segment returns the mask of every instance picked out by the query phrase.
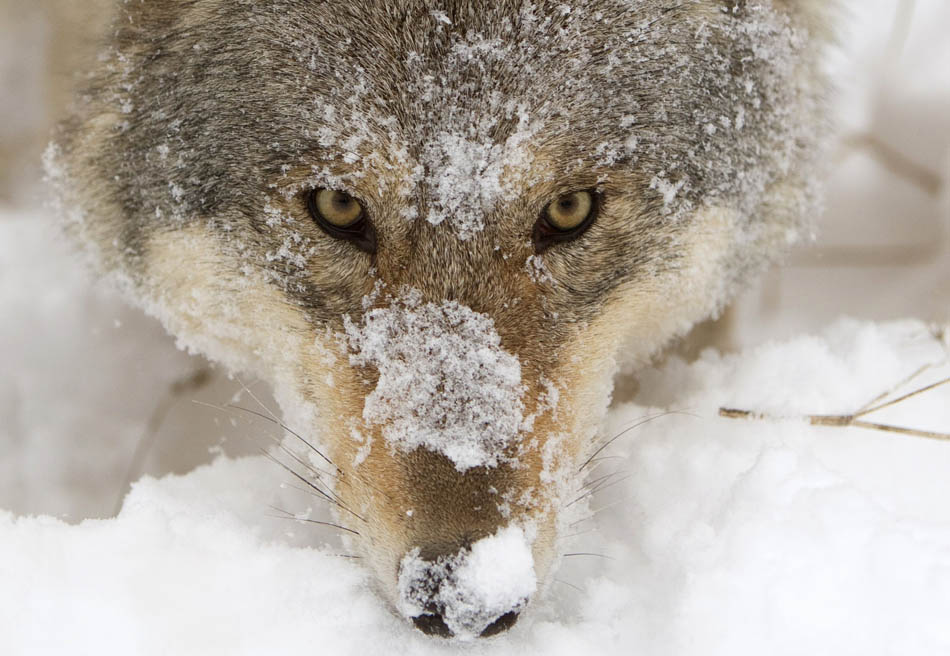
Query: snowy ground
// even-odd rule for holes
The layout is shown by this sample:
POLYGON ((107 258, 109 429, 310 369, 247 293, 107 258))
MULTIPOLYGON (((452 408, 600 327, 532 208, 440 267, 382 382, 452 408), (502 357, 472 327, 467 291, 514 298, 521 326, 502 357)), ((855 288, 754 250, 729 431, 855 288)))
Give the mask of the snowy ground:
MULTIPOLYGON (((948 376, 947 347, 919 322, 873 325, 844 320, 817 337, 805 337, 725 357, 709 352, 692 365, 675 360, 645 374, 643 401, 614 410, 606 435, 616 434, 642 418, 660 415, 605 451, 604 469, 626 471, 630 478, 590 499, 591 515, 562 546, 564 553, 598 553, 597 557, 567 557, 548 598, 509 634, 466 648, 473 653, 604 654, 936 654, 950 651, 950 510, 949 443, 837 428, 810 428, 801 420, 739 422, 716 417, 719 407, 746 407, 779 415, 852 413, 922 366, 942 362, 915 381, 918 386, 948 376)), ((284 651, 347 654, 376 653, 380 645, 400 645, 396 653, 454 653, 459 646, 426 638, 388 611, 370 589, 367 572, 342 556, 336 542, 314 548, 291 546, 303 534, 317 545, 329 539, 317 529, 266 518, 268 505, 303 509, 272 463, 259 457, 223 459, 188 474, 137 482, 117 518, 70 525, 48 517, 22 518, 0 513, 0 631, 7 653, 259 654, 284 651)), ((950 394, 934 392, 880 413, 876 420, 935 431, 950 425, 950 394)))
MULTIPOLYGON (((944 323, 950 319, 950 216, 947 181, 950 174, 950 6, 943 0, 902 3, 915 9, 904 38, 895 0, 868 0, 849 21, 847 90, 841 99, 848 141, 840 148, 818 254, 802 254, 741 300, 721 341, 737 349, 732 355, 707 352, 693 364, 673 359, 642 375, 635 403, 614 408, 603 435, 613 436, 639 418, 672 411, 629 432, 610 447, 600 472, 622 471, 629 477, 589 499, 592 515, 562 551, 603 555, 566 557, 548 596, 508 635, 463 649, 474 653, 615 654, 950 654, 950 444, 856 429, 810 427, 800 420, 746 422, 717 417, 722 405, 786 416, 853 412, 924 365, 937 364, 902 391, 950 376, 946 348, 922 322, 881 322, 906 315, 944 323), (880 321, 836 321, 842 313, 880 321)), ((188 384, 209 365, 179 352, 156 324, 90 281, 42 211, 23 203, 0 211, 0 318, 0 517, 0 654, 253 654, 281 652, 372 653, 454 653, 457 648, 423 636, 395 617, 369 589, 369 579, 331 532, 273 517, 270 505, 302 512, 309 506, 274 465, 254 454, 269 427, 201 404, 225 404, 242 385, 213 371, 206 385, 188 384), (155 442, 136 471, 154 474, 137 482, 117 518, 111 518, 135 450, 145 437, 155 442)), ((950 431, 950 390, 938 389, 875 415, 874 420, 934 431, 950 431)))

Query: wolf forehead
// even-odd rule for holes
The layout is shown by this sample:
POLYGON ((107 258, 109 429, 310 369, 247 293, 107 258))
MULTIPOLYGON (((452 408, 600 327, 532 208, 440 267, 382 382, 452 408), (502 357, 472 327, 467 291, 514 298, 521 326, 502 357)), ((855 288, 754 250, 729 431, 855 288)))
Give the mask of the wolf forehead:
POLYGON ((752 217, 769 186, 796 172, 814 138, 813 107, 801 22, 792 2, 576 0, 572 2, 381 0, 362 2, 280 0, 257 2, 196 1, 122 4, 112 60, 93 83, 91 111, 115 116, 105 149, 91 156, 103 190, 132 220, 125 229, 132 249, 136 230, 201 217, 261 219, 263 198, 308 184, 407 199, 399 211, 405 219, 418 215, 434 224, 449 222, 463 240, 482 229, 502 200, 517 198, 539 183, 569 188, 573 179, 602 181, 618 170, 635 175, 624 180, 657 212, 674 218, 711 199, 752 217))

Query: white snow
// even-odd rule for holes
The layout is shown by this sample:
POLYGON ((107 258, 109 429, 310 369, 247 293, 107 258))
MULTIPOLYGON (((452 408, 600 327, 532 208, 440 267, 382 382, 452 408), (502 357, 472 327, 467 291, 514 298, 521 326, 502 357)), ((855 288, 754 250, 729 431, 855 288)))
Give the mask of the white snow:
POLYGON ((426 220, 435 226, 450 219, 460 239, 467 240, 484 228, 484 216, 492 210, 497 202, 514 198, 519 188, 518 182, 532 160, 525 143, 530 135, 530 130, 522 128, 499 146, 489 141, 476 141, 448 132, 441 133, 427 145, 424 155, 425 166, 431 173, 427 179, 436 202, 427 215, 426 220))
MULTIPOLYGON (((647 415, 672 412, 642 425, 612 445, 596 476, 615 467, 630 478, 593 496, 587 519, 575 525, 575 536, 558 543, 562 554, 599 554, 566 558, 555 580, 510 633, 471 646, 475 653, 614 654, 939 654, 950 650, 950 627, 945 621, 950 599, 950 444, 854 429, 810 427, 801 421, 734 421, 716 416, 723 404, 792 417, 805 413, 850 413, 926 364, 939 363, 903 391, 950 376, 946 347, 921 323, 870 324, 845 320, 820 335, 766 345, 731 357, 708 352, 692 366, 676 360, 645 373, 637 402, 613 410, 604 436, 609 437, 647 415)), ((335 654, 366 654, 387 645, 409 654, 456 653, 453 643, 427 638, 397 616, 373 593, 368 572, 343 557, 338 543, 316 548, 293 546, 298 536, 320 544, 325 528, 268 519, 268 505, 289 503, 279 468, 262 457, 220 460, 185 475, 138 481, 117 518, 68 525, 52 518, 0 515, 0 635, 4 654, 249 654, 319 650, 335 654)), ((531 592, 530 553, 520 529, 511 528, 475 545, 457 571, 458 600, 477 596, 506 603, 531 592)), ((935 431, 950 426, 950 390, 936 390, 883 412, 876 420, 935 431)), ((453 620, 461 630, 476 624, 460 603, 453 620)))
POLYGON ((503 349, 491 319, 455 302, 423 303, 416 292, 408 291, 388 308, 376 308, 365 313, 361 327, 347 320, 345 341, 353 364, 373 367, 380 373, 374 389, 366 398, 362 417, 370 425, 383 425, 382 434, 391 448, 408 452, 422 446, 446 456, 462 471, 479 466, 496 466, 504 456, 506 448, 521 430, 523 419, 521 368, 518 359, 503 349))

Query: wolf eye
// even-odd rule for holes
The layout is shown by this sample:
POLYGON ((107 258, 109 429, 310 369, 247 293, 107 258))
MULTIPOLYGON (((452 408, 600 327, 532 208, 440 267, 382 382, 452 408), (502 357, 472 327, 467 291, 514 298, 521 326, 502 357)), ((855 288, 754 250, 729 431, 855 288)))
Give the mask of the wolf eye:
POLYGON ((536 252, 540 253, 555 244, 575 239, 585 232, 592 223, 597 214, 599 202, 598 196, 592 191, 578 191, 563 195, 546 206, 534 229, 533 238, 535 244, 536 252))
POLYGON ((323 231, 335 238, 352 242, 358 248, 369 253, 376 252, 376 241, 375 232, 371 223, 367 218, 365 210, 361 202, 347 193, 335 190, 318 188, 311 191, 307 198, 308 208, 312 217, 323 231))
POLYGON ((362 218, 363 210, 362 205, 353 197, 343 192, 326 189, 320 189, 313 192, 312 197, 315 210, 320 220, 330 224, 335 228, 344 229, 350 228, 362 218))

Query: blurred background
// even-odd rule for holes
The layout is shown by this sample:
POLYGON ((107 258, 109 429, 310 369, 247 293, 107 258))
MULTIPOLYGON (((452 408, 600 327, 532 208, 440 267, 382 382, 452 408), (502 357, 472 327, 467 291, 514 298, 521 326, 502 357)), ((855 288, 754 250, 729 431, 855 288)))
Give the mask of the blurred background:
MULTIPOLYGON (((222 453, 237 455, 256 452, 273 426, 250 415, 223 407, 235 400, 257 411, 276 407, 258 381, 230 379, 201 358, 181 352, 156 322, 95 282, 58 232, 45 202, 41 157, 54 125, 96 54, 98 41, 108 27, 107 0, 0 0, 0 363, 0 509, 20 514, 49 514, 73 521, 114 514, 130 481, 147 474, 184 473, 222 453)), ((816 243, 793 253, 787 265, 768 274, 737 301, 720 320, 700 327, 676 351, 687 358, 710 346, 728 351, 816 330, 842 316, 879 320, 915 317, 943 326, 950 322, 950 3, 946 0, 855 0, 843 21, 840 50, 827 64, 842 84, 834 103, 842 124, 828 181, 827 210, 817 221, 816 243)))

